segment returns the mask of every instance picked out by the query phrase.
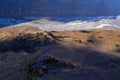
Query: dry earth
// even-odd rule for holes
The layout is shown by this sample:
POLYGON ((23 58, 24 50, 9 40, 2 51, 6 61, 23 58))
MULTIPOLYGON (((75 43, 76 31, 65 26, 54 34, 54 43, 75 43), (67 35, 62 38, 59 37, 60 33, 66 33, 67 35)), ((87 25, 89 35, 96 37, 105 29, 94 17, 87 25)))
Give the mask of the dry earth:
POLYGON ((22 68, 36 59, 36 57, 46 55, 51 55, 56 57, 61 58, 68 62, 72 63, 72 64, 81 66, 82 67, 86 69, 79 71, 74 71, 74 70, 67 73, 59 72, 60 73, 47 74, 35 80, 120 80, 120 30, 101 30, 81 31, 56 31, 46 32, 34 27, 29 27, 21 26, 19 27, 12 27, 4 28, 0 29, 0 80, 29 80, 27 79, 26 79, 27 73, 22 68), (21 45, 20 44, 25 47, 25 49, 17 49, 17 47, 21 45), (17 43, 16 39, 19 39, 19 44, 14 44, 14 47, 13 44, 15 40, 16 42, 14 43, 17 43), (22 45, 21 40, 26 40, 24 41, 24 45, 22 45), (34 48, 34 52, 29 52, 30 49, 33 50, 34 48), (27 49, 26 48, 30 48, 29 50, 25 50, 27 49), (50 42, 47 45, 46 42, 50 42), (38 45, 33 45, 35 44, 40 44, 38 45), (7 43, 5 42, 3 41, 7 41, 7 43), (33 46, 35 47, 30 47, 33 46))

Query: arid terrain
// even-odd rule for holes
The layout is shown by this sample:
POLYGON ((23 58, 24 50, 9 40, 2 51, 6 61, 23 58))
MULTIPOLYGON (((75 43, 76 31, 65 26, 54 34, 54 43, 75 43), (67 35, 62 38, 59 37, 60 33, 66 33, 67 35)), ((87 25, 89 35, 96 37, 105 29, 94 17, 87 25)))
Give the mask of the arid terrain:
POLYGON ((13 27, 1 28, 0 31, 0 80, 31 80, 27 78, 28 74, 27 70, 24 70, 24 67, 33 62, 37 57, 42 56, 49 55, 54 56, 54 57, 63 59, 65 61, 75 65, 79 65, 81 68, 81 70, 72 70, 68 72, 64 72, 50 73, 46 74, 41 77, 37 77, 32 80, 120 80, 120 30, 102 30, 104 29, 85 31, 87 30, 77 31, 44 31, 34 27, 18 26, 20 27, 13 27))

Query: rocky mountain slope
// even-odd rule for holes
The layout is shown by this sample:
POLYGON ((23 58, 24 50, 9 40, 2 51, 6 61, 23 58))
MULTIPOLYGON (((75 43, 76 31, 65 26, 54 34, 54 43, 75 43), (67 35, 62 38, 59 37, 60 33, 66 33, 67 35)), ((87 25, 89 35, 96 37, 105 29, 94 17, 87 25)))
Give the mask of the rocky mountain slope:
POLYGON ((36 80, 63 80, 61 79, 70 80, 120 80, 120 34, 120 30, 96 30, 84 31, 86 30, 80 31, 51 31, 49 32, 41 30, 35 27, 34 27, 18 26, 20 27, 15 27, 1 28, 0 31, 0 79, 3 80, 28 80, 30 79, 26 78, 28 74, 23 68, 24 67, 28 64, 32 63, 37 57, 42 56, 50 55, 65 60, 65 61, 75 65, 78 65, 85 69, 78 70, 74 70, 67 72, 49 73, 41 77, 36 77, 36 80))

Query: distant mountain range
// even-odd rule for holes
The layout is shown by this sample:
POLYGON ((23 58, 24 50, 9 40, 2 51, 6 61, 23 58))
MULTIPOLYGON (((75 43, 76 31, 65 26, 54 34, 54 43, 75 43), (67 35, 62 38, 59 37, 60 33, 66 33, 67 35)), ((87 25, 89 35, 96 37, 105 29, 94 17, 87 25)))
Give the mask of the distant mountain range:
POLYGON ((0 0, 0 17, 17 17, 40 16, 103 16, 107 15, 108 16, 119 15, 120 13, 120 5, 119 7, 120 1, 118 0, 0 0))

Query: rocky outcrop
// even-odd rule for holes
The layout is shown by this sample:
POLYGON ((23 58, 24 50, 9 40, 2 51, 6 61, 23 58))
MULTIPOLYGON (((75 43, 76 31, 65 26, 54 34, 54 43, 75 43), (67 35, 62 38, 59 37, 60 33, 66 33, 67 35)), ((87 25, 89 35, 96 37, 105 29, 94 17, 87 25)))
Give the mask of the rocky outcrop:
POLYGON ((2 52, 11 51, 24 51, 31 52, 35 52, 36 48, 39 47, 46 46, 54 43, 53 39, 48 36, 41 33, 36 33, 38 34, 22 34, 16 37, 9 40, 5 40, 1 42, 0 43, 0 49, 2 52))

